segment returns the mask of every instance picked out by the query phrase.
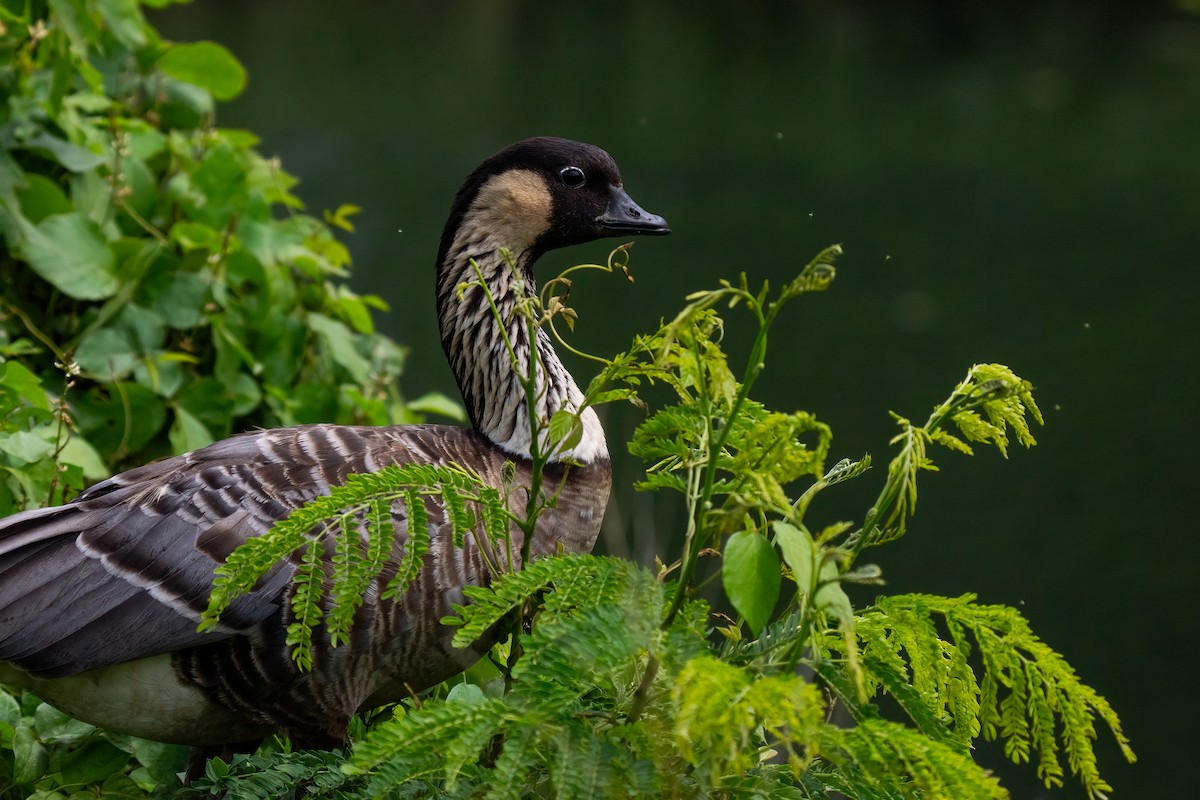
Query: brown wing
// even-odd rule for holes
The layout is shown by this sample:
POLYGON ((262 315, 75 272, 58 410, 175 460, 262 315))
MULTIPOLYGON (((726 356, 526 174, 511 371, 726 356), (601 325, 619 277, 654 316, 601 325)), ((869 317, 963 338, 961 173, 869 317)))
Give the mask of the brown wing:
POLYGON ((223 617, 220 629, 200 634, 195 631, 210 592, 214 569, 235 547, 352 474, 394 463, 434 463, 478 457, 481 441, 473 432, 444 426, 411 426, 380 428, 316 425, 256 432, 232 437, 196 452, 146 465, 97 484, 68 505, 22 513, 0 521, 0 660, 45 677, 61 676, 234 636, 278 613, 293 567, 281 564, 251 593, 237 600, 223 617), (446 453, 442 447, 448 439, 457 452, 446 453))

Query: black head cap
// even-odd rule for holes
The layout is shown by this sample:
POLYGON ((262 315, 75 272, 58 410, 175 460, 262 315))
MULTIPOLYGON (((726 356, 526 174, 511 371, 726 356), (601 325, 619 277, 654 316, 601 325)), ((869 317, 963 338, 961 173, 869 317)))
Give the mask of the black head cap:
POLYGON ((667 234, 670 230, 665 220, 642 209, 624 190, 617 165, 606 151, 589 144, 553 137, 536 137, 520 141, 491 156, 472 173, 460 188, 443 235, 439 260, 444 259, 460 227, 471 215, 506 230, 496 232, 516 239, 507 246, 527 249, 533 257, 552 249, 610 236, 667 234))

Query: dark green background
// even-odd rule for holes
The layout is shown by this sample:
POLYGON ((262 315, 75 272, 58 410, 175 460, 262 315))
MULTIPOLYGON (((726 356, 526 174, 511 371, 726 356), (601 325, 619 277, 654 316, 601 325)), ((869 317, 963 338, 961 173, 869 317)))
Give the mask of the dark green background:
MULTIPOLYGON (((445 212, 459 180, 491 151, 528 134, 556 134, 600 143, 618 157, 631 195, 671 221, 675 234, 634 248, 635 286, 595 276, 576 285, 580 345, 609 354, 677 309, 684 294, 745 270, 754 279, 787 280, 820 248, 835 241, 847 247, 831 292, 797 302, 779 326, 760 396, 772 406, 813 410, 835 428, 835 459, 871 451, 881 464, 893 429, 887 409, 921 419, 975 361, 1003 361, 1034 382, 1047 420, 1035 451, 968 459, 946 454, 922 485, 920 510, 907 539, 869 554, 883 566, 891 591, 978 592, 985 602, 1018 604, 1044 638, 1119 709, 1141 761, 1127 767, 1101 730, 1102 768, 1123 798, 1193 797, 1198 636, 1194 515, 1200 298, 1200 17, 1154 4, 824 3, 803 7, 782 3, 401 3, 202 0, 153 18, 169 39, 212 38, 229 46, 250 69, 249 91, 219 112, 222 125, 252 128, 303 182, 300 193, 316 211, 350 201, 366 207, 350 243, 357 261, 354 285, 394 304, 382 325, 414 349, 403 385, 409 396, 455 389, 434 334, 432 263, 445 212)), ((666 548, 677 509, 626 489, 637 469, 620 446, 637 418, 619 409, 607 418, 621 487, 609 512, 602 547, 647 561, 666 548)), ((879 471, 838 494, 823 494, 820 518, 858 517, 883 479, 879 471)), ((1078 789, 1046 793, 1032 775, 987 752, 1016 797, 1079 797, 1078 789)), ((598 243, 547 257, 542 273, 582 260, 603 260, 608 246, 598 243)), ((731 316, 731 346, 744 353, 745 338, 731 316)))

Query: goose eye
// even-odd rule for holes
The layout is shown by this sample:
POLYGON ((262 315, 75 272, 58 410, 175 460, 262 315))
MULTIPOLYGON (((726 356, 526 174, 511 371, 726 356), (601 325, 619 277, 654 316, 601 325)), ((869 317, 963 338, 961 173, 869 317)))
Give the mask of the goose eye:
POLYGON ((584 173, 579 167, 569 166, 562 169, 559 173, 562 183, 569 188, 578 188, 584 185, 586 181, 586 177, 584 173))

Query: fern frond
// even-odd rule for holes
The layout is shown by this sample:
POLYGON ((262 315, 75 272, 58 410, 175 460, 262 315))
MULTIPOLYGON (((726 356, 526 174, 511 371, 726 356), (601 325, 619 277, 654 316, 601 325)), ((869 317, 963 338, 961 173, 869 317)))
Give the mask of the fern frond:
POLYGON ((440 496, 456 547, 462 547, 466 533, 477 525, 477 516, 468 504, 477 507, 490 535, 506 533, 511 516, 498 490, 485 484, 477 473, 458 465, 390 465, 375 472, 349 475, 345 483, 299 508, 264 533, 240 545, 215 572, 214 587, 200 625, 201 631, 216 625, 222 612, 237 596, 251 591, 259 579, 300 548, 304 548, 293 578, 292 608, 295 620, 289 628, 288 640, 297 664, 310 669, 312 633, 323 621, 333 647, 345 642, 369 584, 382 573, 395 545, 404 545, 398 566, 381 595, 389 600, 405 592, 420 571, 429 543, 427 496, 440 496), (395 520, 408 517, 402 542, 397 541, 395 520), (332 552, 328 577, 323 562, 327 550, 332 552), (328 590, 328 610, 321 602, 328 590))
POLYGON ((1082 683, 1065 659, 1039 639, 1015 608, 976 604, 973 597, 945 598, 923 595, 903 595, 883 598, 859 616, 857 627, 865 672, 896 698, 925 733, 934 718, 962 744, 982 735, 987 740, 1004 739, 1005 754, 1017 764, 1037 756, 1039 776, 1047 786, 1061 785, 1064 774, 1060 756, 1065 752, 1067 765, 1091 797, 1100 797, 1111 788, 1100 776, 1093 747, 1096 716, 1107 723, 1127 759, 1136 759, 1112 709, 1094 690, 1082 683), (978 648, 983 667, 981 676, 977 676, 968 661, 973 645, 978 648), (943 638, 933 617, 941 618, 950 636, 943 638), (905 692, 909 684, 916 689, 915 698, 905 692))
POLYGON ((502 751, 497 759, 490 776, 490 788, 485 796, 486 800, 518 800, 522 797, 527 775, 539 764, 538 737, 527 730, 524 735, 511 735, 505 738, 502 751))
POLYGON ((371 775, 370 792, 377 797, 387 795, 404 782, 435 775, 452 783, 464 764, 478 762, 480 752, 508 721, 507 707, 502 699, 480 695, 427 704, 422 708, 376 726, 365 739, 356 744, 344 771, 352 775, 371 775))
POLYGON ((770 412, 759 403, 746 399, 731 418, 732 406, 709 408, 692 401, 659 410, 638 427, 629 446, 630 452, 648 463, 647 478, 636 486, 641 490, 667 488, 686 493, 689 486, 682 476, 713 461, 714 479, 713 497, 724 496, 719 512, 732 518, 757 509, 784 516, 790 512, 793 503, 783 487, 803 476, 822 477, 831 439, 831 429, 806 412, 787 414, 770 412), (723 440, 719 451, 710 440, 714 424, 721 429, 723 440))
POLYGON ((610 603, 621 597, 629 579, 639 569, 634 565, 619 559, 581 554, 542 557, 518 572, 501 574, 487 587, 465 587, 464 594, 472 602, 464 606, 454 606, 455 616, 443 618, 443 623, 461 626, 453 641, 454 647, 465 647, 477 640, 487 631, 532 596, 554 586, 556 590, 549 596, 548 609, 559 612, 569 608, 610 603))
MULTIPOLYGON (((356 797, 365 782, 361 777, 352 777, 341 770, 346 760, 340 752, 307 750, 264 754, 239 754, 219 775, 212 769, 192 783, 192 788, 213 797, 237 798, 241 800, 284 800, 295 796, 297 785, 303 785, 311 796, 328 797, 356 797)), ((129 796, 117 789, 110 796, 129 796)))
POLYGON ((836 275, 834 261, 844 253, 841 245, 836 244, 826 248, 819 253, 806 265, 798 276, 789 284, 785 288, 781 295, 781 301, 799 294, 825 290, 830 286, 836 275))
POLYGON ((934 429, 946 418, 953 422, 967 440, 993 444, 1006 458, 1008 443, 1007 431, 1011 428, 1021 446, 1030 447, 1036 444, 1029 425, 1029 416, 1041 425, 1043 417, 1032 395, 1032 385, 1001 364, 977 364, 970 369, 967 375, 945 402, 935 410, 927 427, 934 429))
MULTIPOLYGON (((360 603, 362 595, 375 573, 367 569, 363 544, 360 539, 358 521, 346 513, 337 521, 331 577, 330 608, 324 619, 332 646, 349 643, 348 633, 353 621, 354 613, 360 603)), ((367 547, 371 543, 368 536, 367 547)))
POLYGON ((887 481, 878 499, 869 512, 853 547, 855 555, 864 547, 882 544, 900 537, 906 532, 907 520, 915 512, 917 497, 917 480, 920 470, 938 470, 927 452, 929 442, 936 443, 970 456, 974 451, 964 440, 993 444, 1007 458, 1008 431, 1011 427, 1021 445, 1030 447, 1037 443, 1031 433, 1028 417, 1040 423, 1044 420, 1032 396, 1032 386, 1002 364, 980 364, 972 367, 946 400, 936 407, 924 426, 916 426, 910 420, 892 413, 902 430, 890 443, 901 445, 900 452, 889 465, 887 481), (964 438, 951 434, 945 428, 952 422, 964 438))
POLYGON ((292 647, 292 656, 300 670, 309 670, 312 665, 312 635, 322 616, 322 610, 320 604, 325 576, 323 556, 324 548, 320 539, 314 538, 309 541, 292 581, 291 609, 295 620, 287 626, 287 644, 292 647))
POLYGON ((544 618, 524 641, 526 652, 513 671, 519 698, 526 698, 544 708, 564 708, 586 692, 598 691, 605 697, 621 696, 632 666, 642 654, 654 648, 657 640, 659 615, 634 603, 584 607, 567 616, 544 618))
POLYGON ((615 752, 596 731, 573 719, 560 733, 556 742, 556 757, 551 764, 550 775, 555 797, 564 800, 588 800, 612 796, 611 786, 614 778, 611 767, 615 752))
POLYGON ((1006 800, 1009 796, 997 779, 962 751, 941 741, 929 738, 918 731, 900 724, 880 719, 869 719, 847 729, 824 725, 817 734, 821 756, 837 767, 844 782, 842 792, 852 797, 963 800, 1006 800))
POLYGON ((811 756, 811 749, 824 712, 820 691, 811 683, 791 674, 757 678, 751 673, 710 656, 701 656, 688 661, 675 680, 675 733, 682 757, 705 772, 712 783, 718 783, 721 775, 744 772, 753 765, 757 748, 752 743, 752 738, 760 727, 787 747, 789 760, 798 774, 811 756))
POLYGON ((392 599, 404 593, 416 578, 423 564, 423 559, 430 545, 428 513, 422 493, 417 487, 410 486, 403 490, 404 504, 407 516, 407 535, 395 575, 389 581, 380 596, 386 600, 392 599))

